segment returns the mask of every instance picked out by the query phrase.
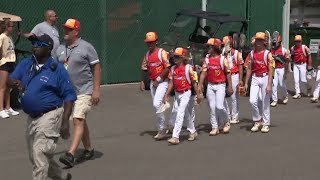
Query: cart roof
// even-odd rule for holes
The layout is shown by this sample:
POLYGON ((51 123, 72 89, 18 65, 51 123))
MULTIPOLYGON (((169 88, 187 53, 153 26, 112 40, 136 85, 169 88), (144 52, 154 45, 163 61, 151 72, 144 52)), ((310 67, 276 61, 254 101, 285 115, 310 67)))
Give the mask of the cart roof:
POLYGON ((22 21, 21 17, 14 15, 13 15, 6 13, 0 12, 0 21, 4 21, 5 19, 9 19, 11 20, 9 21, 18 22, 22 21))
POLYGON ((222 24, 223 23, 239 22, 243 23, 247 23, 247 20, 244 18, 230 15, 230 14, 214 12, 198 10, 187 9, 183 9, 175 14, 177 14, 177 16, 181 15, 197 17, 197 18, 201 18, 210 20, 215 21, 222 24))

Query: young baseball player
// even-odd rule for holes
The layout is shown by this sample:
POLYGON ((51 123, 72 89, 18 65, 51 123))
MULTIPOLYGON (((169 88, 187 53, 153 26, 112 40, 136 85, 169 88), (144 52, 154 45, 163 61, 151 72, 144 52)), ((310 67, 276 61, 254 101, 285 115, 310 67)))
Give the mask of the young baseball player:
POLYGON ((229 84, 228 89, 228 94, 232 95, 233 91, 232 88, 231 73, 229 68, 228 63, 224 56, 221 56, 221 40, 213 38, 210 38, 207 43, 209 49, 208 54, 205 58, 203 65, 202 71, 200 77, 199 88, 199 92, 203 92, 204 88, 203 89, 205 79, 209 80, 208 81, 207 92, 207 98, 209 103, 210 111, 210 120, 212 128, 211 132, 209 134, 212 136, 219 134, 219 129, 224 129, 222 130, 224 133, 228 133, 230 129, 230 125, 228 117, 228 113, 224 104, 225 100, 226 86, 226 81, 229 84))
POLYGON ((318 68, 316 78, 315 88, 313 93, 313 97, 310 99, 312 103, 318 102, 320 89, 320 43, 319 45, 319 49, 317 55, 318 65, 317 70, 318 68))
POLYGON ((308 70, 312 69, 312 61, 311 54, 309 49, 306 45, 302 44, 302 36, 300 35, 296 35, 294 41, 295 41, 295 45, 290 49, 291 53, 292 60, 294 64, 294 70, 293 68, 294 74, 295 88, 296 94, 292 98, 297 99, 301 98, 299 81, 301 80, 301 81, 304 85, 306 87, 308 96, 310 96, 311 90, 311 88, 307 82, 306 73, 308 67, 308 70))
MULTIPOLYGON (((242 53, 232 47, 232 38, 229 36, 225 36, 223 39, 223 43, 225 46, 222 53, 227 59, 229 68, 231 69, 231 73, 232 87, 233 91, 236 92, 237 86, 239 85, 243 86, 244 84, 242 78, 243 80, 243 65, 244 63, 242 57, 242 53), (227 46, 225 45, 229 45, 229 47, 227 46)), ((231 96, 232 103, 231 118, 230 122, 231 124, 235 124, 239 123, 239 95, 236 93, 233 93, 231 96)))
MULTIPOLYGON (((167 91, 163 100, 163 103, 168 102, 171 91, 174 90, 175 92, 175 97, 178 105, 176 119, 173 131, 172 137, 167 141, 171 144, 179 144, 179 137, 183 123, 184 118, 186 110, 188 105, 190 106, 190 101, 194 101, 194 99, 191 99, 191 90, 192 86, 196 91, 197 97, 197 101, 199 104, 201 100, 200 95, 198 91, 197 83, 194 78, 194 73, 191 65, 187 64, 186 63, 187 50, 183 48, 176 48, 174 54, 174 59, 175 65, 171 67, 170 74, 171 72, 171 80, 167 91)), ((195 128, 194 123, 192 118, 190 118, 187 127, 190 133, 188 140, 193 141, 198 135, 195 128)))
MULTIPOLYGON (((168 76, 170 64, 168 59, 168 55, 166 51, 162 49, 157 47, 158 35, 154 32, 148 32, 144 41, 146 42, 149 50, 144 57, 142 63, 142 70, 147 69, 149 74, 150 81, 150 89, 154 107, 156 112, 160 109, 164 95, 168 88, 168 76)), ((157 140, 161 140, 165 138, 166 132, 165 121, 165 117, 164 113, 156 113, 158 120, 158 132, 156 136, 153 137, 157 140)), ((140 87, 141 91, 145 91, 145 85, 143 79, 140 83, 140 87)))
POLYGON ((266 44, 265 42, 266 38, 266 34, 263 32, 258 32, 255 36, 255 48, 250 53, 247 58, 249 58, 247 71, 245 85, 245 89, 248 90, 248 84, 251 74, 252 76, 250 91, 250 102, 252 109, 252 118, 255 123, 251 130, 253 132, 259 131, 262 125, 261 132, 265 133, 269 132, 270 118, 270 96, 272 88, 272 77, 274 62, 272 55, 266 48, 266 44), (258 102, 259 94, 261 90, 262 102, 262 115, 259 111, 258 102))
POLYGON ((271 52, 275 60, 275 69, 274 76, 273 80, 272 97, 273 102, 271 104, 272 108, 276 106, 278 102, 278 97, 277 93, 278 85, 280 86, 280 89, 284 97, 283 104, 287 104, 288 100, 288 94, 285 82, 284 80, 286 75, 286 71, 288 70, 288 66, 289 54, 288 50, 283 47, 281 43, 283 38, 279 35, 278 31, 277 33, 275 32, 273 36, 272 43, 272 47, 271 52))

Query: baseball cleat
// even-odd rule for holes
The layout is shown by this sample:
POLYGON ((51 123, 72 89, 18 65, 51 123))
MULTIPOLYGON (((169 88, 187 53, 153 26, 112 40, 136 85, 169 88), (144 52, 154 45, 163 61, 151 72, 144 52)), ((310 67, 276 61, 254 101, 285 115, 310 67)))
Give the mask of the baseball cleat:
POLYGON ((215 136, 219 134, 219 129, 218 128, 214 128, 210 131, 209 135, 211 136, 215 136))
POLYGON ((157 140, 161 140, 165 139, 166 135, 166 131, 164 130, 160 131, 159 131, 155 137, 154 135, 154 139, 157 140))
POLYGON ((295 94, 293 97, 293 99, 300 99, 301 97, 301 95, 299 94, 295 94))
POLYGON ((176 145, 180 143, 178 138, 175 138, 173 137, 169 139, 168 142, 169 143, 173 145, 176 145))
POLYGON ((239 119, 237 118, 232 118, 230 121, 231 124, 238 124, 239 123, 239 119))
POLYGON ((228 122, 226 123, 225 124, 223 128, 223 133, 229 133, 230 129, 230 123, 228 122))
POLYGON ((277 101, 273 101, 270 105, 273 107, 276 107, 277 105, 277 101))
POLYGON ((198 135, 198 133, 196 132, 192 133, 190 133, 189 136, 188 141, 194 141, 198 135))
POLYGON ((251 128, 252 133, 253 132, 255 132, 259 131, 259 130, 262 125, 262 123, 260 122, 255 122, 254 126, 251 128))
POLYGON ((313 103, 319 102, 318 101, 318 97, 313 97, 309 100, 313 103))
POLYGON ((261 127, 261 132, 264 133, 268 133, 270 129, 269 130, 269 126, 265 125, 263 125, 262 129, 261 127))
POLYGON ((288 96, 286 96, 283 101, 283 104, 287 104, 288 102, 288 98, 289 100, 288 96))

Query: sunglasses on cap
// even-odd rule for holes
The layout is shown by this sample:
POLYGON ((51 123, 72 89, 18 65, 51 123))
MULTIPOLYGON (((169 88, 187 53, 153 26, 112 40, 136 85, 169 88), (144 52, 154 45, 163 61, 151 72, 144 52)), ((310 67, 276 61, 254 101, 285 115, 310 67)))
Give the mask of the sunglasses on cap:
POLYGON ((41 41, 32 41, 32 45, 35 47, 42 47, 40 48, 45 47, 49 47, 49 44, 46 43, 41 41))

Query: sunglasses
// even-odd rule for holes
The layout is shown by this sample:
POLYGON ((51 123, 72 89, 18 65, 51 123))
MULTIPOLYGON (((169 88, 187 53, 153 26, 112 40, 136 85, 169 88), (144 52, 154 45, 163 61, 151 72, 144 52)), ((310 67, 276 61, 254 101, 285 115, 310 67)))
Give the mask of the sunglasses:
POLYGON ((40 48, 45 47, 49 47, 49 44, 41 41, 32 41, 32 45, 35 47, 42 47, 40 48))

